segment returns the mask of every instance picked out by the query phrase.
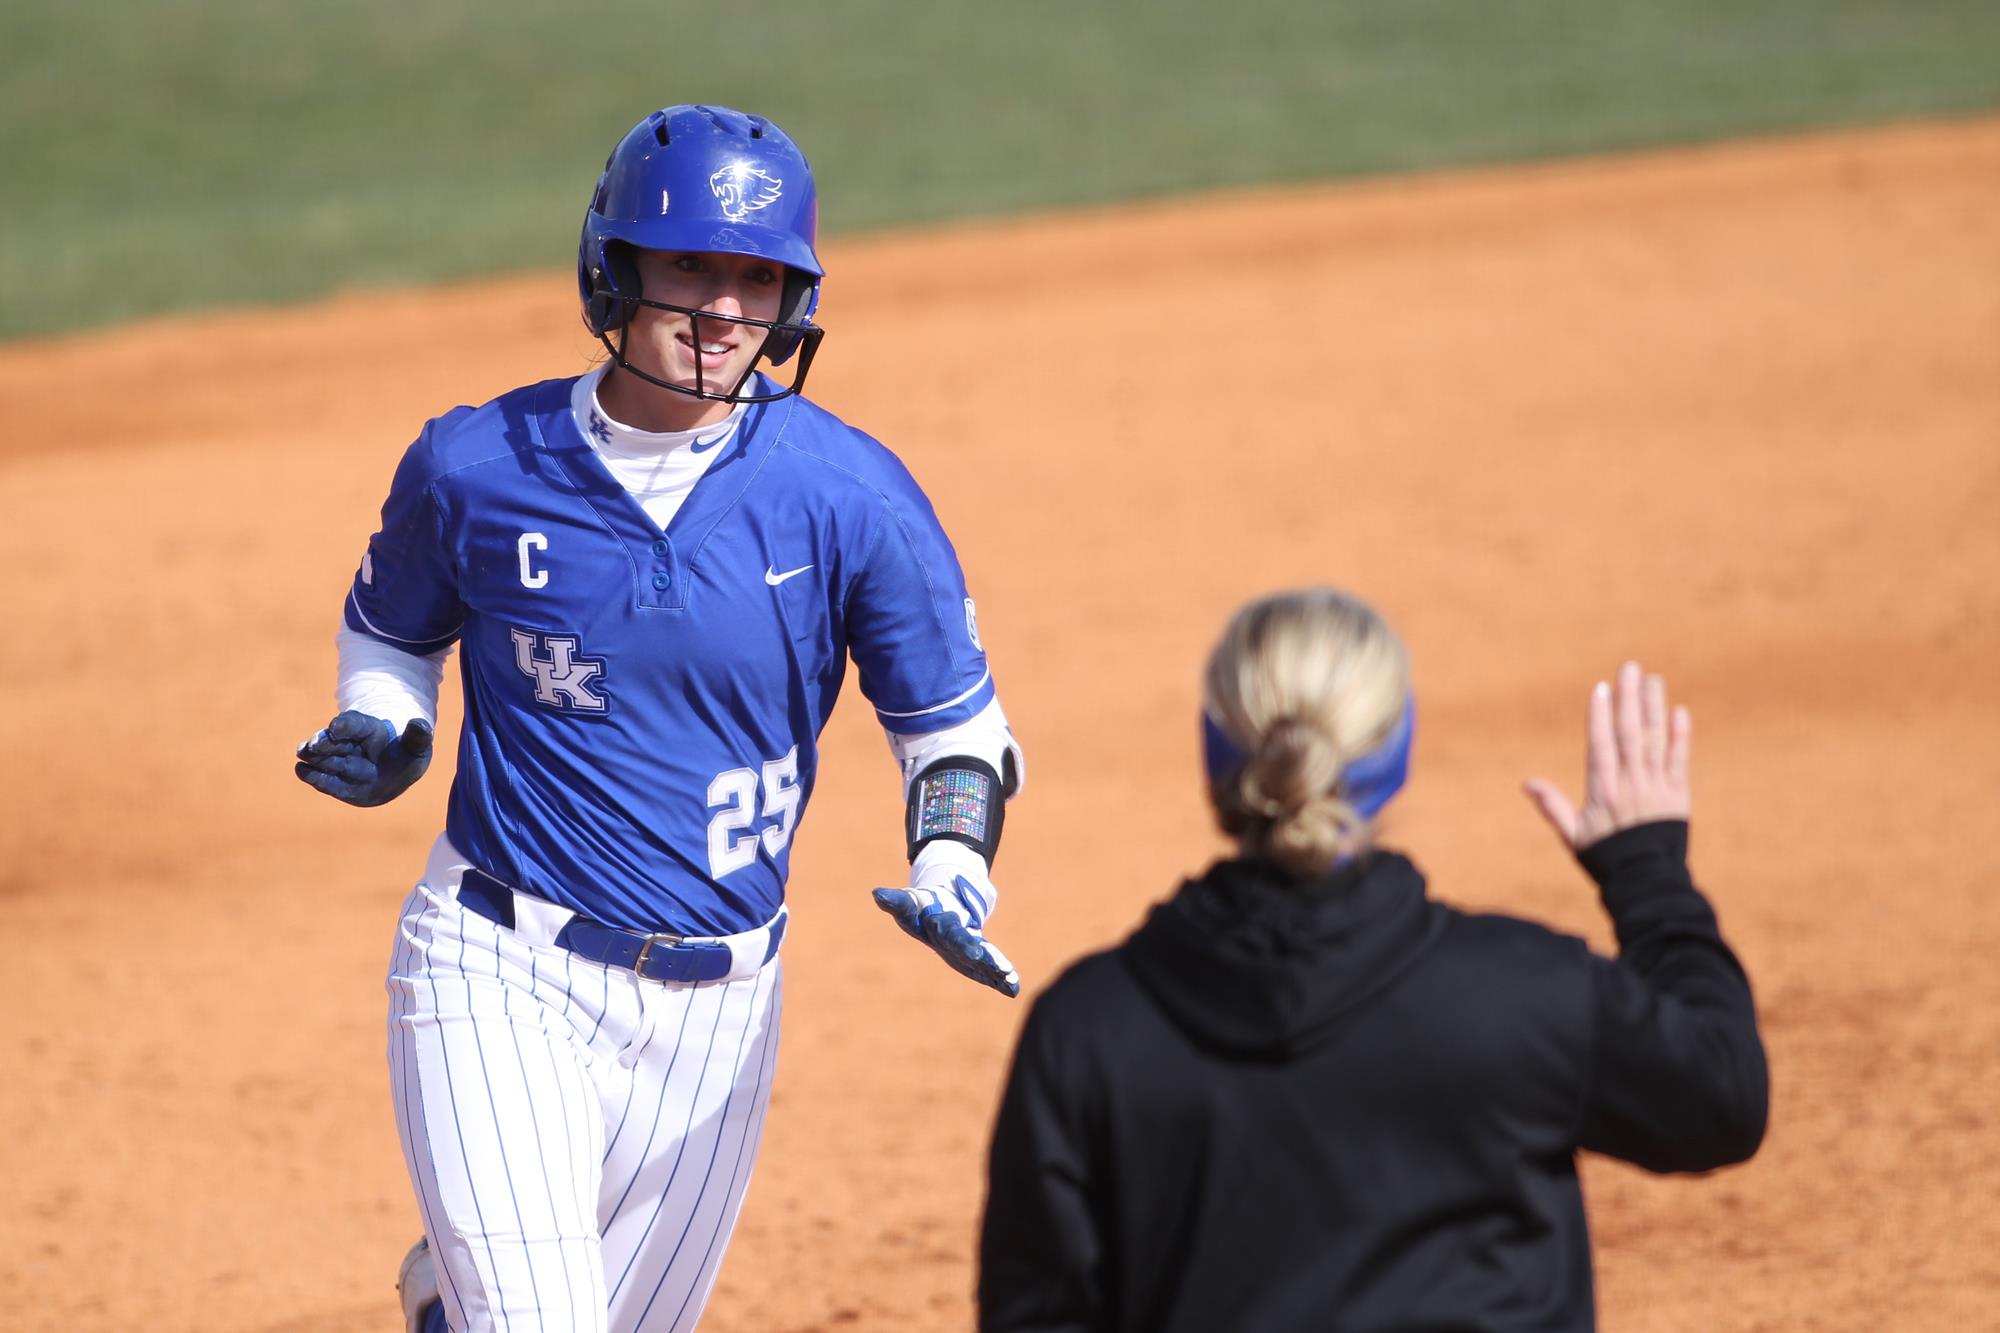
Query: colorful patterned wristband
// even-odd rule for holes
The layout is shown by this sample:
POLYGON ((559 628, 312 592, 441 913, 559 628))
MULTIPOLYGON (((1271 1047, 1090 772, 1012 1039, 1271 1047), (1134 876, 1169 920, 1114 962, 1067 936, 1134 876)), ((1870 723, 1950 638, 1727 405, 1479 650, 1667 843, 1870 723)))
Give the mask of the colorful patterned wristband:
POLYGON ((942 838, 962 842, 978 850, 990 865, 997 849, 1004 817, 1004 803, 999 776, 988 764, 968 756, 956 755, 938 761, 923 772, 911 787, 907 815, 908 855, 913 860, 923 843, 942 838))

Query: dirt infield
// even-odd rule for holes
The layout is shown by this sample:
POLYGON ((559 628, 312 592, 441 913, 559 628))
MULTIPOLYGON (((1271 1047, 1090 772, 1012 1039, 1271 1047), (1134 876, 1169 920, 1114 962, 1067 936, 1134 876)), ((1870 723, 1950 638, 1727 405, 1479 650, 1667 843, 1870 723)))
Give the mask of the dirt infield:
MULTIPOLYGON (((1005 699, 1030 752, 1028 792, 1010 816, 995 933, 1035 990, 1070 958, 1118 938, 1177 877, 1215 853, 1195 782, 1194 675, 1231 606, 1268 587, 1334 580, 1370 595, 1411 640, 1425 713, 1413 784, 1388 823, 1447 899, 1530 914, 1609 944, 1591 895, 1515 788, 1532 771, 1576 781, 1583 691, 1628 653, 1660 666, 1696 713, 1696 868, 1757 982, 1774 1069, 1773 1128, 1756 1162, 1706 1181, 1663 1181, 1595 1160, 1585 1167, 1609 1331, 1994 1328, 2000 1282, 2000 851, 1976 828, 2000 791, 2000 119, 1631 158, 1250 195, 832 245, 816 396, 897 447, 928 486, 967 563, 1005 699)), ((336 610, 400 450, 426 415, 587 361, 561 266, 510 281, 169 322, 0 352, 1 874, 9 999, 0 1028, 0 1328, 352 1332, 395 1328, 393 1271, 417 1227, 388 1110, 381 983, 396 907, 442 817, 443 774, 379 812, 342 808, 293 781, 287 751, 327 715, 336 610)), ((892 767, 858 698, 829 727, 820 793, 797 842, 785 1042, 762 1160, 705 1329, 728 1333, 967 1328, 984 1138, 1020 1008, 955 978, 872 909, 866 891, 900 870, 892 767)))

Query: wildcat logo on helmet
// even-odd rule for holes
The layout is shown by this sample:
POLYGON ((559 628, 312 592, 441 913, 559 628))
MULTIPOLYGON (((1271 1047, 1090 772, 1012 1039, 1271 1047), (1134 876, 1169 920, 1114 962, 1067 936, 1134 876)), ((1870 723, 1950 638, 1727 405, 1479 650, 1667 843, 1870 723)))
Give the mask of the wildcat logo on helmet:
POLYGON ((749 213, 768 207, 780 197, 783 181, 758 168, 738 162, 721 168, 710 176, 709 184, 727 219, 733 222, 745 221, 749 213))

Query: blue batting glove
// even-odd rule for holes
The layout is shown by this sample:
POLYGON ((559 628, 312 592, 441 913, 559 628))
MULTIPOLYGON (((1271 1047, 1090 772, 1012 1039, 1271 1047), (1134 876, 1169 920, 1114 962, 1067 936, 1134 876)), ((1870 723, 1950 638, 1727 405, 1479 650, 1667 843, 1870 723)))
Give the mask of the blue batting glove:
POLYGON ((399 736, 389 722, 357 711, 344 711, 296 751, 295 775, 314 789, 354 806, 369 807, 383 804, 410 788, 427 769, 433 746, 433 727, 422 719, 412 719, 399 736))
POLYGON ((924 888, 876 888, 873 895, 877 906, 891 914, 906 933, 926 944, 956 971, 1009 997, 1019 996, 1019 974, 1002 952, 982 935, 979 922, 984 909, 977 887, 965 875, 956 875, 948 892, 924 888))

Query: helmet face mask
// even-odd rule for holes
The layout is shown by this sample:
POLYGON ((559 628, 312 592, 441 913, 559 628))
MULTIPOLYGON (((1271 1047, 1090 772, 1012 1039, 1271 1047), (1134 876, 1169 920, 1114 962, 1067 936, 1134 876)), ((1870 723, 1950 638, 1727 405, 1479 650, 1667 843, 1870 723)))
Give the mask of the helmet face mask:
POLYGON ((813 322, 823 270, 816 254, 817 200, 810 164, 783 131, 767 120, 719 106, 669 106, 647 117, 625 134, 609 157, 583 224, 577 270, 585 322, 619 367, 658 387, 700 398, 734 402, 770 401, 800 391, 822 332, 813 322), (700 382, 698 357, 695 389, 670 383, 634 367, 624 355, 630 321, 640 307, 651 307, 704 320, 748 325, 766 330, 762 348, 745 377, 726 392, 716 392, 700 382), (761 258, 783 266, 785 279, 778 319, 768 321, 722 315, 649 300, 642 291, 634 249, 729 254, 761 258), (800 360, 789 387, 766 394, 741 394, 759 360, 781 365, 796 353, 800 360))
POLYGON ((801 390, 825 330, 807 321, 763 320, 741 315, 730 315, 633 296, 601 295, 596 301, 615 303, 620 309, 601 327, 592 321, 589 309, 585 316, 619 368, 652 385, 691 397, 733 403, 759 403, 779 400, 801 390), (705 384, 699 356, 695 358, 695 384, 693 388, 665 380, 628 361, 626 344, 634 314, 642 307, 689 317, 693 337, 700 342, 702 323, 725 324, 764 330, 763 346, 735 383, 724 390, 705 384), (795 350, 799 359, 790 383, 767 393, 743 393, 757 371, 759 361, 769 358, 775 365, 789 358, 795 350), (774 347, 782 348, 782 354, 774 353, 774 347))

